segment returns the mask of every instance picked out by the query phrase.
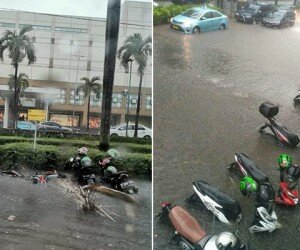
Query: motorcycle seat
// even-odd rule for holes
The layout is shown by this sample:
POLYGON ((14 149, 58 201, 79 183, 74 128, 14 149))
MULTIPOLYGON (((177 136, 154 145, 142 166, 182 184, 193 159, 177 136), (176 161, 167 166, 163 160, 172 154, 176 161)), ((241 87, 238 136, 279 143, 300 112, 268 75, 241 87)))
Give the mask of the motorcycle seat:
POLYGON ((231 207, 236 206, 238 203, 232 197, 225 193, 224 193, 218 188, 209 184, 209 183, 202 181, 196 181, 194 182, 193 183, 194 187, 196 187, 200 192, 205 194, 212 198, 214 200, 223 207, 227 207, 231 205, 231 207))
POLYGON ((186 210, 179 206, 174 206, 169 213, 169 218, 177 232, 192 243, 195 244, 201 240, 202 238, 206 236, 206 233, 201 227, 195 218, 186 211, 186 210))
POLYGON ((264 182, 269 182, 269 178, 268 177, 262 170, 258 168, 256 164, 248 158, 248 156, 242 153, 235 154, 241 161, 244 166, 246 166, 246 170, 251 177, 257 182, 259 183, 264 182))
POLYGON ((279 131, 286 137, 287 137, 290 142, 291 144, 292 142, 292 146, 296 146, 299 142, 299 138, 298 135, 291 131, 287 128, 281 124, 274 120, 274 124, 279 131))

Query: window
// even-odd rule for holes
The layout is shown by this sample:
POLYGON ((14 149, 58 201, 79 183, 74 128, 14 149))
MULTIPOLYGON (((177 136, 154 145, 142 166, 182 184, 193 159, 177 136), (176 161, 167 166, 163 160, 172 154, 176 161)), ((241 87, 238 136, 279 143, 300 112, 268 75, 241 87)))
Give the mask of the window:
POLYGON ((55 31, 60 32, 64 32, 79 33, 87 33, 87 29, 74 28, 64 27, 55 27, 55 31))
POLYGON ((70 89, 70 96, 69 103, 73 105, 74 105, 74 98, 75 96, 75 105, 83 105, 84 103, 84 92, 82 91, 83 90, 79 91, 78 95, 74 96, 74 91, 75 92, 73 88, 71 91, 70 89))
POLYGON ((49 68, 53 68, 53 58, 49 58, 49 68))
POLYGON ((47 31, 51 30, 51 26, 38 25, 24 24, 19 24, 19 28, 23 28, 24 26, 28 26, 28 25, 32 26, 33 30, 49 30, 47 31))
POLYGON ((91 90, 90 97, 90 105, 93 106, 97 106, 97 107, 101 106, 102 102, 102 93, 101 91, 99 100, 97 97, 96 99, 96 94, 92 91, 91 90))
POLYGON ((64 89, 59 89, 59 94, 55 101, 55 103, 61 104, 65 104, 66 94, 66 90, 64 89))
POLYGON ((2 27, 9 28, 15 28, 15 23, 0 23, 1 28, 2 27))
POLYGON ((113 93, 112 98, 112 107, 115 108, 122 108, 122 100, 123 96, 122 93, 113 93))
POLYGON ((212 18, 212 12, 208 12, 206 13, 201 17, 206 17, 204 18, 208 19, 212 18))
POLYGON ((87 71, 91 71, 91 60, 88 60, 87 63, 87 71))
POLYGON ((222 14, 214 11, 215 12, 212 12, 213 19, 214 18, 221 17, 222 15, 222 14))
POLYGON ((152 110, 152 95, 146 95, 146 110, 152 110))
POLYGON ((145 130, 145 128, 141 126, 138 126, 138 130, 145 130))
POLYGON ((131 109, 135 109, 137 108, 137 104, 138 94, 130 94, 130 99, 129 108, 131 109))
POLYGON ((55 44, 55 38, 51 38, 51 44, 55 44))
POLYGON ((89 41, 89 46, 91 47, 93 45, 93 41, 89 41))

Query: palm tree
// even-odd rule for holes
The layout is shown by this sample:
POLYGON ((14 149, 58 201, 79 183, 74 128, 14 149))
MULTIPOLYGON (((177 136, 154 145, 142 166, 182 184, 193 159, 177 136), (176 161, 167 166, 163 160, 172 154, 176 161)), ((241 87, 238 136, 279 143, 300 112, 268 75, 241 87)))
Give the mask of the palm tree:
POLYGON ((144 39, 142 37, 140 33, 135 33, 135 34, 128 36, 125 40, 123 45, 119 49, 117 53, 118 58, 121 60, 121 66, 128 70, 128 63, 132 58, 138 65, 137 71, 140 78, 139 83, 138 96, 136 113, 135 122, 135 126, 134 137, 137 137, 140 108, 141 90, 142 86, 142 82, 145 70, 147 66, 148 57, 152 55, 152 39, 151 35, 144 39))
MULTIPOLYGON (((36 61, 36 51, 35 51, 33 39, 28 36, 27 33, 33 30, 32 26, 26 24, 18 33, 16 30, 12 31, 7 29, 4 34, 0 40, 0 58, 3 62, 4 58, 4 50, 8 50, 9 53, 8 56, 12 61, 12 65, 14 66, 15 70, 14 76, 14 80, 13 84, 18 83, 18 69, 19 65, 26 56, 28 60, 28 66, 36 61)), ((18 87, 14 86, 14 111, 13 120, 16 127, 16 123, 18 116, 18 87)))
POLYGON ((82 90, 84 94, 85 102, 87 106, 87 111, 86 115, 87 119, 87 131, 89 131, 89 120, 90 106, 90 102, 91 92, 95 93, 95 96, 98 100, 100 97, 101 89, 101 85, 98 81, 101 79, 100 76, 95 76, 90 79, 86 77, 81 78, 82 81, 86 81, 84 82, 86 83, 80 86, 76 89, 76 96, 82 90))
POLYGON ((29 78, 27 74, 25 73, 20 73, 18 77, 17 78, 17 84, 15 84, 15 76, 12 74, 9 75, 9 78, 10 76, 8 83, 10 91, 11 90, 15 90, 16 87, 16 89, 18 94, 23 91, 27 88, 29 87, 29 82, 28 78, 29 78))

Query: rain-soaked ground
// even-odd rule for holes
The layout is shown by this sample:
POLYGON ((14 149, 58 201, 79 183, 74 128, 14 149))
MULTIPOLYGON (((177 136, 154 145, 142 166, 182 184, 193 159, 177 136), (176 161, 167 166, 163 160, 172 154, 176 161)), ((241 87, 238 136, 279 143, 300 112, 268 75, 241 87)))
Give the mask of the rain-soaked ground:
POLYGON ((59 250, 76 249, 80 250, 85 249, 109 249, 151 249, 151 182, 144 180, 134 180, 140 189, 137 198, 137 205, 133 205, 120 200, 103 195, 98 194, 96 199, 98 204, 102 204, 104 210, 111 211, 119 216, 113 215, 116 222, 113 222, 109 219, 93 213, 81 214, 78 211, 78 207, 73 198, 67 195, 65 190, 54 183, 40 184, 35 185, 29 180, 7 176, 0 176, 0 249, 9 250, 39 250, 46 249, 59 250), (17 216, 14 222, 6 219, 11 215, 17 216))
MULTIPOLYGON (((280 111, 276 118, 293 131, 300 133, 300 107, 293 106, 293 98, 300 88, 300 20, 298 19, 294 27, 279 30, 271 29, 258 25, 248 25, 231 21, 229 30, 203 33, 199 35, 187 35, 170 31, 168 25, 154 27, 154 153, 154 215, 160 212, 160 202, 165 201, 184 206, 195 216, 208 233, 239 229, 239 235, 244 242, 251 242, 251 247, 256 250, 273 249, 281 250, 290 249, 299 249, 300 241, 300 206, 293 210, 276 206, 276 212, 283 228, 272 233, 250 235, 248 231, 254 216, 253 198, 243 198, 236 183, 230 180, 228 171, 225 166, 234 161, 234 152, 244 152, 262 168, 269 176, 272 184, 278 183, 279 175, 276 165, 277 156, 284 152, 292 155, 296 162, 300 163, 300 149, 288 149, 276 144, 274 140, 259 134, 258 129, 266 120, 258 111, 258 106, 264 101, 270 101, 280 105, 280 111), (213 227, 212 213, 195 205, 188 205, 183 201, 193 192, 191 183, 196 180, 204 180, 227 192, 241 204, 243 219, 239 225, 227 226, 217 221, 213 227)), ((167 219, 154 221, 154 249, 179 249, 170 242, 174 231, 167 219)))

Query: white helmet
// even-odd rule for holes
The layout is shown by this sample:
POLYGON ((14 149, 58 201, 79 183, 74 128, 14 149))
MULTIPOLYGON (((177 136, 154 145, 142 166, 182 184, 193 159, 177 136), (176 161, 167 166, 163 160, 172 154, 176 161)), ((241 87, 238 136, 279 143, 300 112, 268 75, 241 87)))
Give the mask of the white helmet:
POLYGON ((217 237, 215 243, 218 249, 222 250, 233 249, 237 245, 238 241, 237 236, 234 234, 230 232, 221 232, 217 237))
POLYGON ((86 147, 82 147, 78 149, 78 154, 85 155, 88 153, 88 149, 86 147))

